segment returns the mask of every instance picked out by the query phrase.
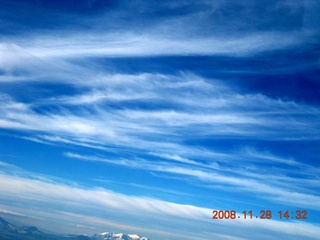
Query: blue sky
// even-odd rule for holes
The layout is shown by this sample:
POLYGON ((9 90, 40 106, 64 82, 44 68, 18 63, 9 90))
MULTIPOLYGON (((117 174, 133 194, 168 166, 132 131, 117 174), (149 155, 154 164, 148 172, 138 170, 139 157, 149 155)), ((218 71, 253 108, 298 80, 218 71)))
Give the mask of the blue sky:
POLYGON ((295 1, 286 0, 252 1, 141 1, 68 0, 64 1, 24 0, 11 1, 0 0, 0 216, 20 224, 35 225, 46 231, 74 233, 94 233, 105 231, 136 233, 154 239, 296 239, 315 239, 320 232, 319 212, 320 208, 320 115, 319 2, 315 0, 295 1), (223 210, 252 211, 258 216, 261 210, 273 210, 272 220, 211 220, 213 209, 223 210), (278 210, 304 210, 308 211, 308 220, 279 220, 278 210))

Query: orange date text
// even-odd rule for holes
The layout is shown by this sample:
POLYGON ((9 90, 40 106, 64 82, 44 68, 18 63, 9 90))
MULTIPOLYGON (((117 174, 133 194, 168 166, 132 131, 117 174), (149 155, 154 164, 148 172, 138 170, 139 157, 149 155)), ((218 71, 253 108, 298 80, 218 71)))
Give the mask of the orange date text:
POLYGON ((287 219, 306 220, 307 218, 307 210, 297 210, 293 211, 285 210, 280 210, 276 212, 272 212, 271 210, 260 210, 260 212, 256 213, 255 214, 252 210, 246 211, 248 210, 245 210, 240 213, 239 213, 234 210, 213 210, 212 215, 213 213, 212 219, 281 219, 285 220, 287 219))

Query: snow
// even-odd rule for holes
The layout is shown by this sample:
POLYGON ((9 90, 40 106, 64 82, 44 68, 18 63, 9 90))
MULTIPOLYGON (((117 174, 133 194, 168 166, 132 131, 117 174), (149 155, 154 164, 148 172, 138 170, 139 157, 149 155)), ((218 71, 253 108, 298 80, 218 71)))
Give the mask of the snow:
POLYGON ((96 237, 93 239, 102 240, 124 240, 128 239, 133 240, 148 240, 148 238, 142 237, 136 234, 129 234, 119 233, 115 234, 108 232, 102 232, 102 233, 94 235, 93 237, 96 237))
POLYGON ((139 240, 141 237, 139 235, 133 234, 128 234, 129 237, 134 240, 139 240))

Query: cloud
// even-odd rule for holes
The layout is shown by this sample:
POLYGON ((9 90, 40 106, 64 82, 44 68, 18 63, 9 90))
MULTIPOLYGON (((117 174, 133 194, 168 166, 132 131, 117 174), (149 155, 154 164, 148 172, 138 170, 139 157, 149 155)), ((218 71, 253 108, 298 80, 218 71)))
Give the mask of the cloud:
MULTIPOLYGON (((86 226, 88 230, 119 227, 154 234, 154 239, 185 239, 185 233, 191 239, 266 239, 272 233, 279 234, 279 238, 295 238, 293 232, 304 238, 313 238, 319 230, 317 224, 271 221, 262 224, 258 221, 211 222, 209 204, 221 201, 222 208, 231 202, 241 206, 242 196, 247 204, 256 200, 258 204, 271 204, 319 210, 319 169, 316 165, 320 132, 320 110, 317 104, 309 104, 303 101, 313 98, 316 78, 319 7, 317 1, 248 1, 235 3, 231 1, 161 1, 155 6, 155 1, 82 1, 75 5, 73 0, 54 4, 39 0, 32 4, 22 1, 6 4, 1 21, 0 64, 0 128, 12 137, 57 147, 55 151, 66 152, 61 157, 66 165, 79 161, 79 166, 87 164, 91 170, 99 166, 121 169, 129 172, 138 170, 159 181, 151 185, 137 181, 129 176, 131 183, 125 186, 147 189, 153 197, 139 196, 130 190, 131 195, 120 193, 124 188, 116 192, 89 184, 102 184, 91 179, 105 180, 88 171, 80 177, 86 187, 59 179, 26 172, 13 165, 1 162, 0 188, 2 203, 0 213, 18 217, 33 215, 46 220, 42 224, 60 224, 66 231, 86 226), (184 189, 176 191, 180 184, 193 193, 183 195, 184 189), (308 97, 294 98, 304 91, 308 97), (11 16, 17 9, 22 9, 19 15, 11 16), (252 236, 248 236, 248 228, 252 228, 252 236), (29 210, 20 208, 22 204, 29 210), (166 194, 153 194, 158 191, 166 194), (230 233, 230 227, 236 231, 230 233)), ((28 159, 41 167, 40 160, 28 159)))
MULTIPOLYGON (((295 206, 300 206, 317 210, 320 209, 319 201, 320 199, 317 194, 308 194, 296 191, 296 185, 292 186, 292 182, 297 181, 297 183, 302 185, 307 184, 308 180, 300 180, 283 176, 278 178, 270 173, 250 174, 243 173, 243 169, 234 170, 226 168, 224 169, 215 169, 209 166, 205 167, 205 164, 198 164, 198 168, 192 167, 193 163, 183 161, 189 165, 184 166, 176 164, 173 162, 169 163, 165 162, 140 160, 136 159, 132 160, 122 159, 109 159, 93 156, 85 156, 73 153, 64 154, 68 157, 86 161, 95 161, 110 164, 151 171, 166 173, 183 176, 182 181, 192 182, 189 178, 197 179, 206 184, 214 183, 215 184, 220 184, 223 186, 231 186, 240 191, 252 192, 257 193, 261 193, 261 198, 272 200, 275 202, 280 202, 295 206), (289 183, 282 187, 278 187, 277 182, 280 178, 282 182, 289 183), (234 173, 233 175, 228 174, 228 170, 234 173)), ((319 179, 314 179, 314 187, 319 183, 319 179)), ((300 190, 305 191, 302 187, 300 190)))
MULTIPOLYGON (((105 228, 115 228, 127 231, 138 231, 143 233, 154 234, 171 237, 175 235, 177 239, 184 239, 186 235, 191 234, 191 237, 207 238, 216 234, 221 234, 226 239, 236 236, 246 238, 246 229, 251 228, 255 229, 254 235, 259 236, 264 230, 272 231, 276 234, 288 234, 289 237, 298 235, 311 239, 315 238, 315 232, 319 231, 319 226, 300 222, 282 222, 271 220, 260 224, 259 220, 253 220, 249 222, 234 220, 227 222, 218 220, 213 223, 211 219, 211 209, 204 208, 188 205, 174 203, 141 196, 131 196, 118 193, 102 188, 86 188, 78 186, 61 183, 48 179, 48 182, 44 177, 39 178, 33 173, 24 172, 24 178, 18 172, 13 172, 9 175, 5 173, 1 172, 0 179, 1 190, 3 199, 9 200, 14 198, 16 203, 22 202, 29 205, 29 211, 36 207, 37 211, 32 212, 39 217, 59 221, 66 226, 71 226, 73 223, 72 232, 80 229, 76 226, 80 224, 87 226, 89 230, 92 226, 97 227, 93 231, 105 228), (168 227, 166 223, 168 218, 171 218, 170 223, 182 229, 172 234, 166 231, 168 227), (234 229, 233 235, 229 233, 230 226, 234 229), (129 223, 128 219, 136 219, 135 223, 129 223), (184 229, 189 220, 188 230, 184 229), (118 213, 112 217, 108 216, 113 213, 118 213), (147 224, 149 221, 153 222, 152 226, 147 224), (184 218, 184 224, 180 221, 184 218)), ((26 210, 21 208, 20 212, 17 216, 23 216, 26 210)))
POLYGON ((186 218, 194 218, 201 219, 210 216, 210 210, 206 209, 202 209, 187 205, 181 205, 143 197, 130 197, 103 189, 99 188, 89 190, 52 182, 51 180, 47 181, 40 177, 40 179, 29 178, 25 178, 25 181, 20 177, 2 174, 1 176, 0 183, 2 187, 2 193, 6 195, 13 196, 19 192, 20 192, 19 198, 39 202, 47 202, 49 197, 53 201, 64 202, 68 205, 67 201, 71 200, 70 205, 74 201, 81 205, 84 203, 94 203, 101 207, 105 207, 112 208, 127 212, 143 211, 150 214, 164 214, 183 217, 186 218), (7 180, 11 180, 11 187, 6 184, 7 180))
POLYGON ((51 98, 33 99, 32 105, 16 101, 7 95, 1 95, 3 106, 1 113, 0 123, 2 128, 39 131, 63 136, 64 140, 68 137, 70 141, 75 137, 84 139, 85 135, 88 142, 98 138, 102 143, 116 142, 120 145, 137 142, 149 145, 144 139, 156 134, 160 136, 170 135, 177 139, 182 137, 182 129, 188 128, 188 132, 203 136, 240 136, 250 138, 262 137, 266 139, 315 139, 319 136, 318 125, 318 109, 314 107, 283 100, 272 99, 260 94, 243 94, 235 92, 221 82, 186 74, 179 76, 145 74, 139 75, 107 75, 84 83, 80 81, 73 85, 78 88, 85 89, 89 86, 90 90, 79 95, 67 96, 58 96, 51 98), (37 111, 44 106, 53 106, 53 111, 37 111), (294 133, 290 129, 295 129, 294 133))
POLYGON ((213 149, 205 144, 192 145, 185 143, 196 139, 217 138, 224 139, 232 138, 274 141, 318 140, 319 136, 319 109, 315 106, 278 99, 273 99, 261 94, 249 94, 238 92, 219 80, 209 79, 187 73, 176 75, 152 74, 101 74, 97 76, 90 73, 91 77, 87 82, 80 78, 78 82, 68 82, 82 91, 77 95, 59 95, 34 99, 28 103, 16 100, 8 94, 1 94, 0 127, 4 129, 13 129, 21 131, 18 137, 28 140, 55 145, 65 144, 90 148, 114 154, 112 158, 83 155, 69 152, 68 157, 119 165, 128 168, 135 168, 178 176, 202 184, 208 182, 253 192, 260 192, 266 194, 264 199, 319 209, 316 191, 319 180, 317 176, 320 171, 311 164, 303 163, 303 159, 290 156, 278 156, 271 151, 259 150, 253 147, 242 146, 231 151, 213 149), (290 173, 296 173, 295 177, 285 176, 290 173), (303 189, 305 184, 311 187, 307 190, 303 189))
POLYGON ((302 43, 302 39, 281 33, 277 34, 271 33, 262 33, 239 37, 218 39, 213 37, 181 39, 179 38, 169 38, 163 35, 136 35, 132 33, 104 34, 97 34, 89 38, 81 33, 63 38, 53 38, 49 36, 38 37, 35 39, 30 39, 25 42, 17 43, 21 48, 35 56, 42 59, 59 58, 67 59, 85 57, 130 57, 153 56, 159 56, 168 55, 172 56, 183 55, 214 55, 241 56, 254 55, 261 52, 278 50, 296 46, 302 43))
MULTIPOLYGON (((313 11, 309 6, 312 1, 294 3, 287 1, 260 2, 248 1, 236 4, 228 1, 204 1, 171 3, 167 2, 159 3, 155 7, 153 2, 132 1, 129 3, 120 1, 89 5, 76 3, 77 7, 68 10, 81 10, 80 13, 65 10, 69 8, 69 4, 58 4, 45 8, 46 15, 42 15, 40 6, 29 6, 29 11, 33 10, 42 21, 35 22, 30 19, 23 24, 10 18, 4 20, 13 22, 21 35, 26 35, 23 39, 8 37, 37 56, 53 57, 106 56, 116 57, 123 56, 187 55, 209 55, 213 54, 239 56, 249 55, 296 46, 304 41, 309 41, 310 34, 305 34, 301 29, 307 28, 311 32, 308 22, 304 16, 313 11), (29 22, 33 23, 33 29, 44 28, 48 31, 35 31, 37 34, 30 34, 30 31, 23 31, 22 27, 27 28, 29 22), (69 24, 65 26, 65 19, 69 19, 69 24), (92 8, 88 6, 97 6, 92 8)), ((29 15, 22 14, 22 18, 29 18, 29 15)), ((44 7, 49 3, 43 3, 44 7)))
POLYGON ((228 85, 218 80, 205 78, 189 73, 182 73, 178 75, 152 74, 106 74, 101 72, 98 76, 89 72, 90 78, 86 81, 79 76, 79 81, 67 83, 81 90, 79 94, 67 94, 33 99, 28 103, 16 100, 8 94, 1 94, 0 126, 4 129, 15 129, 23 132, 18 137, 28 140, 55 145, 64 144, 86 147, 114 154, 113 158, 90 156, 73 153, 66 156, 79 159, 104 162, 108 164, 117 164, 127 168, 133 167, 178 176, 204 183, 209 182, 245 190, 249 192, 256 191, 268 194, 265 199, 303 206, 311 200, 310 208, 318 209, 318 195, 314 192, 319 180, 316 176, 319 170, 297 158, 278 156, 270 151, 262 151, 248 147, 241 147, 232 151, 218 150, 201 143, 195 147, 185 143, 195 139, 218 138, 225 139, 232 138, 274 141, 275 140, 317 140, 319 136, 319 109, 315 106, 278 99, 273 99, 261 94, 251 94, 238 92, 228 85), (313 189, 303 190, 303 184, 308 184, 313 189), (297 177, 284 176, 293 171, 297 177), (294 198, 286 196, 290 192, 294 198), (263 182, 267 179, 268 185, 263 182), (151 162, 154 158, 159 160, 151 162), (278 168, 273 168, 273 163, 278 168))
POLYGON ((21 217, 27 217, 27 215, 22 214, 8 210, 4 209, 0 209, 0 214, 11 215, 21 217))

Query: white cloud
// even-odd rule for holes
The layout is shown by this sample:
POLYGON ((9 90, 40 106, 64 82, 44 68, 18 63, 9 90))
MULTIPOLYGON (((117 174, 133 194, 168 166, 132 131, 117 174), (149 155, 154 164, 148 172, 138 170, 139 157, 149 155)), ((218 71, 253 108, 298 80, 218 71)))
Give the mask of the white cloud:
MULTIPOLYGON (((272 220, 265 220, 262 225, 260 220, 250 220, 250 222, 245 220, 215 221, 211 220, 211 209, 188 205, 178 204, 140 196, 130 196, 114 192, 100 188, 84 188, 56 182, 51 180, 47 181, 43 178, 39 178, 24 171, 24 178, 17 173, 8 175, 2 172, 0 175, 1 198, 7 200, 14 199, 13 205, 22 202, 29 205, 28 209, 20 208, 18 216, 25 216, 24 212, 34 209, 38 209, 33 212, 38 217, 46 219, 52 219, 49 221, 56 221, 57 226, 61 225, 68 226, 70 231, 79 231, 78 224, 88 226, 86 230, 96 231, 107 227, 120 229, 123 231, 131 231, 145 233, 156 236, 166 236, 170 238, 183 239, 190 234, 191 238, 205 239, 211 236, 221 235, 222 239, 235 238, 235 236, 246 238, 248 228, 254 229, 253 235, 258 236, 266 236, 266 240, 272 231, 278 236, 287 235, 289 238, 297 235, 309 239, 316 239, 316 234, 319 230, 319 226, 312 224, 297 222, 283 222, 272 220), (172 232, 172 226, 175 226, 175 231, 171 235, 170 228, 172 232), (229 230, 231 226, 234 230, 231 234, 229 230), (268 235, 265 235, 264 230, 268 230, 268 235), (127 221, 131 219, 137 219, 133 222, 127 221), (170 226, 167 224, 170 217, 170 226), (91 228, 95 225, 95 229, 91 228)), ((42 221, 44 225, 47 220, 42 221)))
POLYGON ((22 199, 37 201, 41 202, 49 200, 64 203, 68 205, 69 200, 71 205, 74 204, 86 204, 99 206, 105 208, 111 208, 130 213, 142 211, 149 214, 163 214, 188 218, 205 219, 209 217, 210 220, 210 209, 198 208, 188 205, 183 205, 142 197, 127 196, 99 188, 95 189, 83 189, 60 184, 56 184, 51 182, 46 182, 34 179, 25 179, 18 177, 1 174, 0 183, 3 195, 15 196, 17 194, 21 200, 22 199), (8 185, 8 181, 10 181, 10 186, 8 185))
MULTIPOLYGON (((313 20, 317 13, 315 0, 304 2, 305 11, 301 31, 274 31, 252 30, 245 33, 238 33, 230 29, 239 27, 237 22, 219 26, 219 21, 213 21, 206 33, 200 24, 214 19, 215 14, 230 4, 224 1, 215 2, 204 0, 200 4, 206 6, 196 16, 191 12, 152 23, 141 30, 119 24, 119 30, 109 33, 105 31, 106 16, 102 13, 94 19, 90 18, 92 28, 90 32, 62 31, 39 35, 37 31, 27 37, 13 37, 5 36, 0 44, 0 83, 13 85, 19 82, 64 84, 74 89, 76 93, 62 92, 54 96, 42 97, 26 94, 29 104, 8 95, 0 95, 0 129, 19 130, 19 138, 44 144, 71 145, 101 150, 99 157, 67 152, 66 157, 87 161, 95 161, 148 171, 179 178, 195 185, 217 185, 251 193, 260 193, 263 200, 319 210, 319 168, 303 163, 305 159, 291 156, 279 156, 270 151, 241 146, 237 149, 218 151, 207 146, 193 146, 185 143, 200 139, 229 138, 260 140, 320 140, 320 111, 318 107, 272 98, 259 94, 246 94, 217 79, 207 79, 188 73, 172 75, 144 73, 138 74, 113 73, 94 61, 104 58, 178 56, 212 56, 249 57, 270 51, 286 49, 312 43, 312 39, 316 39, 313 20), (119 154, 113 158, 102 157, 104 151, 119 154), (142 149, 146 158, 141 157, 142 149), (271 168, 273 164, 281 167, 271 168), (290 178, 287 173, 295 174, 290 178)), ((293 233, 305 238, 314 238, 320 227, 312 224, 270 221, 262 225, 260 221, 244 222, 209 222, 211 210, 195 206, 178 204, 141 196, 129 196, 100 188, 86 188, 51 180, 43 176, 28 174, 10 165, 0 162, 0 167, 5 168, 0 176, 1 198, 19 204, 27 202, 35 214, 71 222, 71 226, 86 226, 90 229, 90 223, 96 223, 100 226, 105 226, 144 231, 140 226, 161 227, 160 231, 151 228, 150 232, 167 238, 165 231, 175 225, 177 234, 171 233, 170 238, 185 239, 183 230, 188 231, 190 239, 247 239, 248 228, 258 229, 258 233, 253 233, 252 238, 257 239, 265 238, 264 230, 277 232, 285 237, 293 233), (91 209, 96 217, 87 216, 91 209), (235 232, 230 233, 230 225, 235 227, 235 232), (176 224, 167 223, 169 218, 176 224), (111 217, 115 221, 105 221, 111 217)), ((299 13, 303 4, 284 1, 276 5, 279 9, 288 8, 292 14, 299 13)), ((4 206, 0 213, 24 217, 30 214, 26 209, 10 210, 4 206)), ((111 26, 117 21, 119 12, 115 11, 114 15, 107 16, 111 26)), ((171 2, 160 6, 173 9, 178 6, 171 2)), ((282 70, 261 70, 270 73, 282 70)), ((186 8, 192 6, 185 1, 186 8)))
POLYGON ((259 94, 241 94, 234 91, 227 85, 215 80, 206 79, 190 74, 175 75, 147 74, 134 75, 122 74, 93 76, 87 82, 81 80, 72 84, 78 87, 89 87, 90 91, 76 96, 59 96, 55 98, 44 98, 29 104, 17 101, 8 95, 0 95, 0 127, 4 129, 15 129, 33 132, 33 136, 19 136, 27 140, 51 144, 69 144, 113 152, 120 150, 124 155, 116 160, 76 155, 69 156, 92 161, 100 161, 110 164, 119 164, 126 167, 133 167, 189 177, 202 181, 216 182, 246 189, 248 191, 262 191, 273 195, 267 198, 295 205, 299 204, 306 205, 305 200, 312 200, 311 208, 318 208, 318 198, 312 189, 303 191, 304 183, 315 188, 319 180, 315 177, 319 170, 291 157, 280 157, 268 152, 263 152, 248 148, 243 148, 239 151, 223 152, 199 146, 193 147, 182 143, 186 140, 205 137, 220 136, 224 137, 233 136, 244 138, 274 140, 298 139, 313 140, 319 138, 319 108, 282 100, 275 100, 259 94), (302 180, 283 176, 287 170, 283 167, 274 175, 270 176, 266 171, 256 174, 257 166, 253 169, 252 163, 268 164, 272 163, 285 165, 300 176, 310 175, 309 179, 302 180), (121 102, 129 95, 132 104, 137 99, 133 93, 145 102, 153 101, 169 108, 142 109, 138 107, 124 107, 121 102), (137 156, 135 161, 130 161, 124 156, 128 153, 134 154, 147 149, 150 156, 155 156, 162 159, 158 166, 137 156), (55 106, 57 110, 40 112, 33 110, 44 105, 55 106), (109 100, 123 107, 119 108, 105 107, 109 100), (289 191, 295 193, 293 198, 284 195, 289 191), (272 187, 261 184, 265 178, 272 187), (218 162, 227 164, 227 167, 220 167, 218 162), (224 177, 231 173, 233 177, 224 177), (219 174, 210 173, 218 170, 219 174), (240 163, 246 165, 245 170, 240 163))
POLYGON ((239 56, 255 54, 260 52, 281 49, 297 45, 301 43, 302 39, 291 34, 267 32, 253 33, 246 36, 224 37, 225 38, 208 36, 204 38, 200 38, 181 36, 172 37, 172 35, 168 37, 165 33, 151 34, 136 34, 128 32, 114 33, 93 33, 90 37, 81 33, 68 35, 63 38, 55 38, 48 36, 37 36, 37 38, 19 41, 19 45, 35 56, 42 58, 68 58, 91 57, 95 56, 116 57, 150 56, 173 55, 220 55, 239 56))
MULTIPOLYGON (((112 159, 108 159, 92 156, 85 156, 73 153, 65 153, 67 157, 73 158, 85 161, 92 161, 103 162, 107 164, 111 164, 157 172, 167 173, 184 176, 181 180, 190 182, 190 177, 201 181, 207 184, 212 183, 219 184, 225 186, 231 186, 239 190, 248 192, 261 193, 261 198, 272 200, 295 206, 303 207, 317 210, 320 209, 320 197, 316 194, 308 194, 296 191, 296 185, 292 186, 292 182, 296 181, 302 185, 308 183, 310 180, 303 180, 293 179, 289 177, 280 177, 281 181, 288 183, 283 187, 277 186, 274 176, 269 173, 253 174, 243 174, 241 169, 236 171, 229 169, 230 172, 237 173, 232 175, 228 174, 222 174, 229 171, 224 169, 214 170, 214 167, 198 164, 198 168, 192 167, 193 164, 184 166, 174 164, 173 162, 169 164, 165 162, 140 160, 112 159)), ((315 179, 313 185, 320 181, 315 179)), ((301 187, 300 191, 305 191, 301 187)))
POLYGON ((11 215, 21 217, 28 217, 27 215, 19 213, 4 209, 0 209, 0 214, 11 215))
MULTIPOLYGON (((73 84, 77 87, 90 87, 92 91, 73 96, 60 96, 53 98, 41 99, 29 105, 16 101, 8 96, 1 96, 3 106, 1 113, 0 124, 2 128, 10 128, 41 131, 46 134, 61 135, 64 139, 77 140, 73 138, 86 138, 88 142, 98 139, 103 143, 117 142, 120 146, 138 142, 149 145, 143 138, 152 136, 156 134, 173 136, 177 141, 181 136, 181 130, 188 128, 188 132, 203 136, 241 136, 277 139, 315 139, 318 135, 319 110, 310 106, 271 99, 261 95, 240 94, 231 90, 228 86, 214 80, 204 79, 192 75, 184 74, 180 76, 166 76, 154 74, 132 75, 118 75, 107 75, 102 78, 92 76, 92 80, 85 82, 81 80, 73 84), (168 106, 168 109, 159 108, 146 110, 139 108, 139 101, 168 106), (55 106, 55 111, 40 113, 32 110, 43 105, 55 106), (104 107, 110 103, 120 105, 129 100, 131 104, 137 103, 137 107, 128 107, 124 105, 117 109, 104 107), (79 106, 78 110, 72 110, 72 105, 79 106), (295 129, 294 133, 290 129, 295 129)), ((163 139, 159 138, 159 145, 163 139)))

